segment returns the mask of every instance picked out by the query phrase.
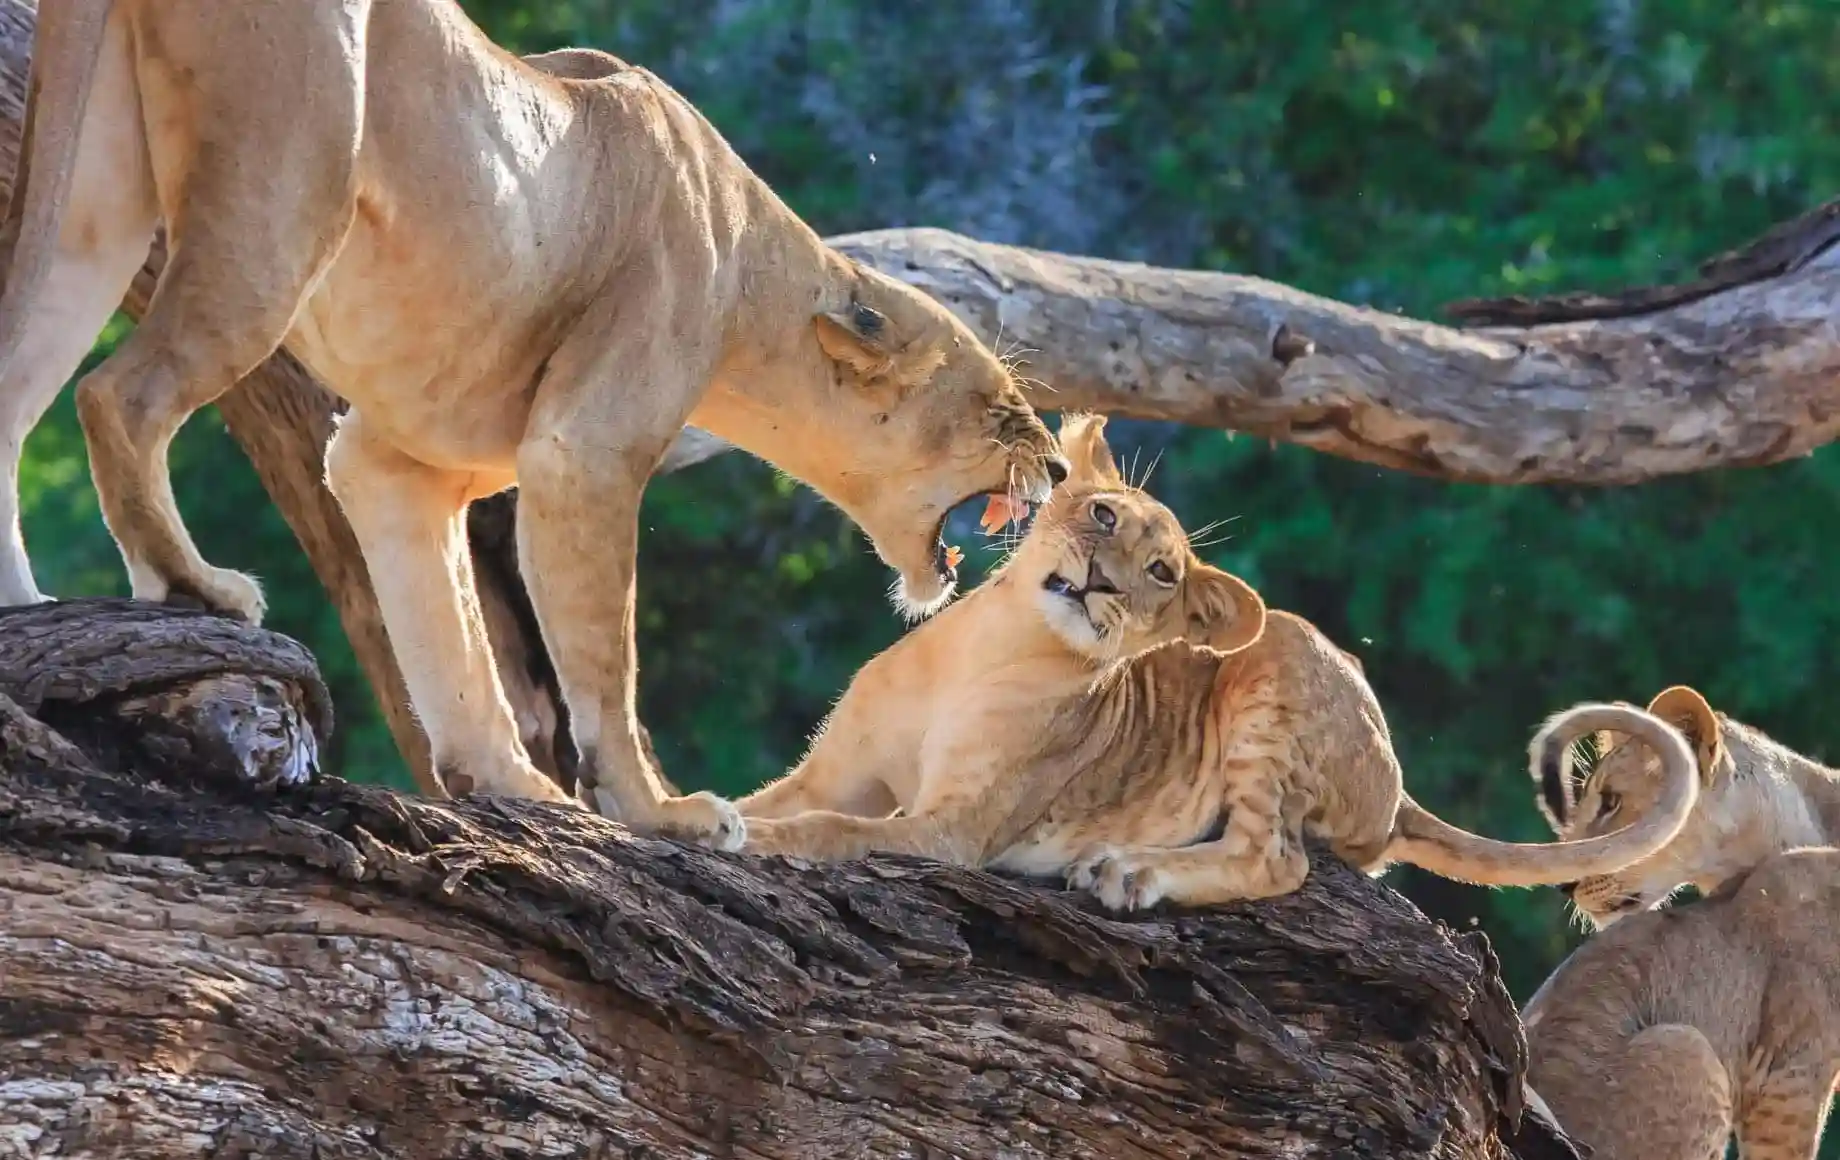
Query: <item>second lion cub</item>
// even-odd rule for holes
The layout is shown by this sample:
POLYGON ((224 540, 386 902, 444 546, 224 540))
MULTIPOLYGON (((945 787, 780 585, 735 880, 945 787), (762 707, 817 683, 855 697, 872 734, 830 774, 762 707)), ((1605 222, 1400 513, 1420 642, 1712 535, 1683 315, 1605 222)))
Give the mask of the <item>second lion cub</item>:
POLYGON ((1661 753, 1669 774, 1660 806, 1626 829, 1584 841, 1528 846, 1491 841, 1446 824, 1407 798, 1383 715, 1357 664, 1302 618, 1267 610, 1250 586, 1196 558, 1172 513, 1118 474, 1097 416, 1067 416, 1060 439, 1072 472, 996 576, 869 663, 857 676, 797 770, 737 804, 747 819, 749 851, 838 861, 879 849, 1037 874, 1062 874, 1115 908, 1147 907, 1161 900, 1203 904, 1289 892, 1308 875, 1303 836, 1322 838, 1347 861, 1373 871, 1401 859, 1453 878, 1499 885, 1548 885, 1618 868, 1660 849, 1679 829, 1697 797, 1693 755, 1678 730, 1630 705, 1584 705, 1563 715, 1569 728, 1615 728, 1641 737, 1661 753))

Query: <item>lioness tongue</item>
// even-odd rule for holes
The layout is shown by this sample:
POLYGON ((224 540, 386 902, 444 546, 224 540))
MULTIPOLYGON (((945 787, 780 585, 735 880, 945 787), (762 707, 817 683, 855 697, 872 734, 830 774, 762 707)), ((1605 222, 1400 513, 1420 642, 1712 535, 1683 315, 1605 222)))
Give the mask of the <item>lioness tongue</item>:
POLYGON ((1019 522, 1026 518, 1029 510, 1026 502, 1005 494, 991 496, 984 512, 980 519, 980 526, 986 536, 994 534, 1006 524, 1012 522, 1019 522))

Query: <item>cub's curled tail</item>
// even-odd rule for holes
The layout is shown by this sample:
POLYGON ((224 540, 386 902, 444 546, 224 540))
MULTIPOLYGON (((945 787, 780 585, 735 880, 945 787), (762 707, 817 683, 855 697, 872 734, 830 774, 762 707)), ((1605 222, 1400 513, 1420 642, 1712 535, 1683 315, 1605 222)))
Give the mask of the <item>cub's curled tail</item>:
POLYGON ((1698 799, 1699 781, 1695 754, 1680 730, 1647 711, 1626 705, 1586 702, 1549 718, 1528 748, 1538 776, 1560 777, 1567 747, 1581 735, 1602 729, 1623 733, 1650 745, 1660 755, 1663 767, 1663 791, 1654 806, 1632 824, 1609 834, 1580 840, 1537 844, 1510 843, 1485 838, 1447 823, 1405 796, 1400 804, 1384 860, 1407 862, 1450 879, 1486 885, 1525 887, 1562 884, 1583 878, 1613 873, 1660 851, 1680 832, 1698 799))

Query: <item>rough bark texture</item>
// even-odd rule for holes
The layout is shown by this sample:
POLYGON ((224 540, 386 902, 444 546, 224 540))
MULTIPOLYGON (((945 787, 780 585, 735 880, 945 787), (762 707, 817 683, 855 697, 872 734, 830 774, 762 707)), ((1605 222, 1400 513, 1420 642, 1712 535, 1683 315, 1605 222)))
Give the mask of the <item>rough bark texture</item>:
POLYGON ((251 1157, 917 1157, 1573 1157, 1570 1147, 1519 1108, 1525 1043, 1485 939, 1432 924, 1400 896, 1322 855, 1304 892, 1270 904, 1116 922, 1059 889, 897 857, 820 868, 641 839, 580 809, 508 800, 439 801, 337 782, 281 778, 237 743, 253 720, 297 745, 326 719, 312 660, 291 641, 212 617, 114 600, 0 612, 0 1156, 251 1157), (280 690, 247 716, 176 713, 151 724, 136 704, 198 705, 198 684, 238 679, 280 690), (186 737, 187 761, 145 760, 149 723, 163 753, 186 737), (1514 1153, 1500 1139, 1518 1116, 1525 1127, 1514 1153))

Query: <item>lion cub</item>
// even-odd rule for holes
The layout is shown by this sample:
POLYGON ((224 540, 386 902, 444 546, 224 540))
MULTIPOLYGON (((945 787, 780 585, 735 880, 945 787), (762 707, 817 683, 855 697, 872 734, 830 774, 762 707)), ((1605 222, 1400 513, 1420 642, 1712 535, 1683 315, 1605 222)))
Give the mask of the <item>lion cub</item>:
POLYGON ((1295 890, 1308 873, 1303 836, 1321 837, 1352 863, 1372 870, 1400 858, 1448 876, 1506 886, 1557 883, 1618 868, 1661 847, 1683 823, 1697 791, 1692 754, 1677 730, 1637 708, 1603 705, 1579 706, 1564 718, 1577 727, 1626 729, 1651 741, 1674 772, 1664 807, 1618 834, 1548 847, 1496 843, 1447 825, 1406 798, 1380 706, 1353 660, 1301 618, 1267 609, 1247 584, 1196 559, 1171 512, 1119 476, 1103 437, 1102 418, 1066 418, 1060 440, 1072 469, 1002 570, 977 591, 873 660, 856 678, 797 770, 738 804, 747 820, 749 850, 833 861, 883 849, 1036 874, 1062 873, 1115 908, 1145 907, 1164 899, 1197 905, 1295 890))
MULTIPOLYGON (((1797 753, 1756 730, 1713 711, 1701 694, 1679 685, 1656 696, 1648 711, 1675 724, 1696 749, 1700 794, 1679 833, 1654 854, 1613 872, 1581 877, 1569 891, 1576 909, 1598 928, 1662 903, 1685 884, 1708 892, 1780 851, 1801 846, 1840 845, 1840 773, 1797 753)), ((1660 786, 1653 756, 1640 745, 1613 745, 1610 736, 1598 735, 1594 747, 1601 757, 1577 787, 1573 746, 1577 730, 1547 728, 1536 741, 1540 809, 1562 839, 1589 838, 1652 809, 1660 786)))
POLYGON ((1745 1160, 1810 1160, 1816 1153, 1840 1063, 1840 945, 1831 916, 1840 911, 1840 851, 1826 846, 1773 854, 1714 894, 1694 904, 1636 916, 1591 939, 1558 967, 1523 1012, 1530 1057, 1527 1080, 1572 1139, 1591 1148, 1595 1160, 1721 1160, 1734 1129, 1745 1160))
POLYGON ((1162 641, 1214 638, 1223 654, 1255 641, 1266 622, 1264 605, 1250 585, 1197 559, 1172 512, 1122 479, 1103 440, 1104 417, 1067 414, 1059 436, 1070 477, 1054 489, 1016 550, 988 580, 865 664, 814 738, 808 755, 790 774, 735 803, 749 821, 749 850, 838 860, 876 849, 912 849, 951 861, 980 865, 1001 855, 1065 790, 1073 769, 1097 756, 1104 744, 1077 738, 1094 683, 1111 663, 1162 641), (1016 772, 1040 756, 1048 762, 1025 778, 1016 772))

